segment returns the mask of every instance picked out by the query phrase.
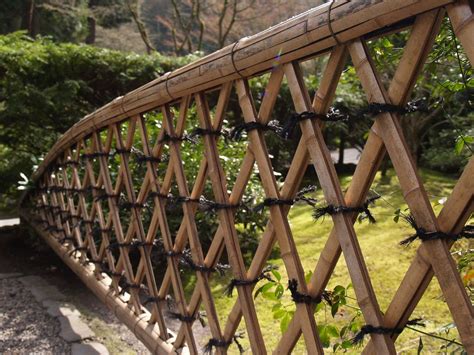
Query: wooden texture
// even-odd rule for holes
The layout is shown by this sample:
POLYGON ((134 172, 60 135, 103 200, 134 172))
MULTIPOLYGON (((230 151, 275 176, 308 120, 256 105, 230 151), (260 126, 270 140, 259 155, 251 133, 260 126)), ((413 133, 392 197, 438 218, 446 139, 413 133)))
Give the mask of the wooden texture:
MULTIPOLYGON (((245 123, 266 125, 273 117, 273 110, 285 81, 293 100, 289 111, 327 113, 349 54, 369 103, 407 104, 445 15, 445 5, 455 32, 472 64, 474 57, 472 9, 468 1, 432 0, 339 0, 315 8, 157 79, 103 107, 76 124, 53 147, 34 176, 38 188, 25 194, 21 213, 55 251, 143 342, 154 353, 200 353, 208 340, 222 343, 212 350, 220 355, 234 350, 233 339, 239 329, 245 329, 252 353, 263 354, 270 350, 259 323, 259 310, 252 294, 274 248, 278 246, 286 277, 297 280, 299 292, 315 297, 323 293, 341 255, 345 259, 362 316, 368 325, 403 329, 434 275, 438 280, 466 351, 474 354, 474 311, 450 253, 451 242, 436 240, 421 243, 409 269, 387 310, 380 309, 353 225, 357 218, 357 213, 332 214, 333 225, 308 284, 288 217, 290 205, 278 204, 268 207, 269 218, 249 266, 244 263, 236 220, 237 207, 245 198, 247 184, 251 178, 259 178, 266 198, 292 200, 300 189, 308 163, 314 168, 326 202, 336 206, 359 207, 365 200, 385 152, 392 161, 405 199, 418 225, 430 231, 458 233, 472 214, 474 207, 472 175, 474 171, 474 159, 470 160, 439 216, 435 216, 404 139, 397 114, 381 113, 375 119, 349 188, 344 196, 323 135, 324 123, 318 120, 304 120, 299 123, 302 134, 283 183, 278 184, 267 147, 264 132, 258 129, 247 132, 248 143, 233 185, 229 186, 219 150, 222 138, 212 133, 224 129, 229 100, 236 98, 245 123), (388 91, 382 85, 365 40, 399 31, 400 27, 385 27, 403 19, 402 28, 412 24, 410 36, 388 91), (209 269, 215 268, 224 255, 229 259, 231 277, 245 284, 235 286, 237 298, 229 314, 220 315, 212 285, 214 274, 209 269), (208 133, 196 138, 204 154, 194 176, 188 174, 183 137, 193 114, 200 127, 208 133), (313 100, 309 97, 300 63, 327 52, 330 56, 313 100), (211 189, 213 201, 220 206, 214 212, 218 226, 213 236, 198 228, 197 217, 200 197, 211 189), (249 78, 269 73, 269 77, 258 111, 249 86, 249 78), (206 311, 209 338, 196 337, 197 320, 202 311, 206 311), (182 320, 179 329, 171 333, 167 316, 171 310, 182 320), (183 253, 189 250, 191 262, 200 267, 183 274, 183 253), (169 213, 174 213, 182 219, 177 227, 169 223, 169 213), (192 291, 186 289, 185 276, 196 276, 192 291), (146 159, 141 164, 131 158, 139 148, 146 159), (211 239, 208 249, 203 248, 203 235, 211 239), (181 196, 179 203, 166 196, 170 193, 181 196), (155 261, 158 256, 164 269, 158 270, 155 261), (160 245, 163 251, 157 256, 155 246, 160 245), (169 212, 174 203, 178 211, 169 212), (167 303, 171 295, 175 305, 167 303), (155 119, 148 119, 153 110, 155 119)), ((324 352, 314 314, 314 304, 297 303, 293 318, 272 352, 290 354, 299 341, 311 355, 324 352)), ((397 334, 372 334, 363 353, 394 354, 397 334)))

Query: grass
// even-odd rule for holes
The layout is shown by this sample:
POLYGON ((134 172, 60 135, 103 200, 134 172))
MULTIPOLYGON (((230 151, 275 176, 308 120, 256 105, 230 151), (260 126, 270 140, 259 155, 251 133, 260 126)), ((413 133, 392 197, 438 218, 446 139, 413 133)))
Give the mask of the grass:
MULTIPOLYGON (((389 171, 386 177, 377 176, 372 188, 383 197, 371 210, 378 222, 373 225, 365 221, 354 225, 376 295, 381 309, 385 310, 392 299, 415 254, 418 245, 418 241, 407 247, 400 246, 399 242, 412 233, 412 228, 402 221, 395 223, 393 219, 395 210, 399 208, 403 211, 407 206, 401 193, 398 181, 393 171, 389 171)), ((311 218, 311 206, 297 205, 292 207, 289 217, 291 227, 301 261, 306 272, 313 270, 332 226, 331 218, 316 222, 311 218)), ((423 317, 427 326, 422 330, 430 332, 437 331, 440 327, 452 322, 449 311, 444 301, 437 281, 434 278, 414 312, 413 317, 423 317)), ((256 306, 260 324, 268 350, 274 349, 281 335, 278 320, 273 319, 271 308, 274 303, 259 296, 256 301, 256 306)), ((427 170, 420 172, 436 214, 442 207, 438 201, 450 195, 456 180, 427 170)), ((233 298, 223 297, 223 290, 227 281, 218 278, 213 280, 213 292, 221 323, 226 324, 228 315, 236 300, 235 293, 233 298)), ((403 354, 416 352, 420 334, 410 330, 405 330, 398 340, 396 346, 403 354)), ((340 259, 327 288, 331 289, 337 285, 347 286, 351 281, 344 261, 340 259)), ((347 323, 352 312, 348 307, 346 317, 336 316, 336 320, 331 317, 329 310, 318 311, 316 319, 319 324, 329 323, 343 325, 347 323)), ((424 351, 438 351, 444 342, 423 336, 424 351)), ((278 258, 268 261, 272 264, 278 265, 284 279, 287 280, 282 260, 278 258)), ((301 339, 294 353, 305 353, 304 344, 301 339)), ((350 177, 342 177, 341 182, 344 190, 350 184, 350 177)), ((449 339, 457 336, 455 329, 448 334, 449 339)), ((314 194, 322 202, 322 192, 318 191, 314 194)), ((249 346, 247 338, 242 341, 248 350, 249 346)), ((287 303, 292 306, 289 295, 285 295, 288 301, 287 303)), ((239 329, 245 330, 243 321, 239 329)), ((236 351, 236 347, 232 346, 230 351, 236 351)), ((361 349, 352 349, 355 354, 361 349)), ((350 296, 356 297, 351 289, 350 296)), ((356 302, 352 301, 352 306, 357 306, 356 302)), ((359 324, 363 324, 362 317, 359 324)))

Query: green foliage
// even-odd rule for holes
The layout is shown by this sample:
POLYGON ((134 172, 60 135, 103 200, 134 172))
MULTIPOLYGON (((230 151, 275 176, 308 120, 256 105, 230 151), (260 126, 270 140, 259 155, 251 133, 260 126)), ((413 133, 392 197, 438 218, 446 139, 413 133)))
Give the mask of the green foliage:
MULTIPOLYGON (((272 270, 272 280, 267 281, 254 292, 254 299, 260 296, 265 299, 271 301, 273 305, 271 309, 274 319, 280 321, 280 330, 283 334, 287 329, 289 324, 295 313, 295 304, 291 299, 285 290, 286 286, 283 283, 283 276, 276 270, 272 270)), ((332 347, 333 351, 340 349, 348 349, 354 347, 351 339, 358 330, 359 326, 357 321, 361 314, 357 309, 348 323, 341 327, 327 322, 319 323, 318 328, 319 337, 324 348, 332 347)), ((340 312, 352 311, 347 306, 348 295, 347 293, 351 286, 350 284, 346 287, 337 284, 329 293, 330 297, 330 301, 324 301, 317 304, 315 308, 315 314, 329 311, 334 319, 340 312)), ((311 272, 306 275, 307 282, 311 276, 311 272)))
POLYGON ((74 42, 79 41, 85 38, 87 34, 87 30, 86 23, 87 15, 84 8, 67 6, 62 6, 45 2, 36 6, 35 15, 37 30, 40 34, 51 37, 58 41, 67 42, 74 42))
POLYGON ((30 175, 39 158, 46 153, 58 137, 82 117, 117 97, 146 83, 163 73, 174 69, 192 60, 192 57, 178 58, 165 57, 156 53, 150 56, 143 56, 82 45, 68 44, 56 44, 51 39, 42 37, 33 40, 21 32, 0 36, 0 173, 2 177, 0 192, 13 194, 20 172, 30 175))

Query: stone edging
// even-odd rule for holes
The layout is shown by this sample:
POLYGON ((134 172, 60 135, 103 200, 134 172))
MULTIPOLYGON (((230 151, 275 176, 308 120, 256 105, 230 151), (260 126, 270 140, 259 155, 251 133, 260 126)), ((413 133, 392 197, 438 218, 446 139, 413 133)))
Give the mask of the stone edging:
POLYGON ((39 303, 45 308, 47 313, 58 320, 60 324, 60 331, 59 336, 71 345, 71 355, 110 355, 107 349, 103 344, 93 341, 89 341, 96 336, 88 325, 81 320, 80 313, 74 305, 66 302, 66 296, 61 293, 56 287, 51 285, 45 280, 39 276, 32 275, 28 276, 23 276, 17 273, 12 274, 0 274, 0 279, 14 278, 21 282, 32 294, 38 303, 39 303))

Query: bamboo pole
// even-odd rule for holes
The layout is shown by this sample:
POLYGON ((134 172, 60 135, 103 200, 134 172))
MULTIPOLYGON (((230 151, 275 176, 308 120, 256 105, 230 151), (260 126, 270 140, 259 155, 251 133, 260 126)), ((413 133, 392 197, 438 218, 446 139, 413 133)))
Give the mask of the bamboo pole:
MULTIPOLYGON (((149 315, 148 311, 142 307, 143 315, 137 319, 136 314, 122 301, 119 298, 111 296, 111 291, 110 286, 111 282, 110 278, 106 277, 101 280, 97 280, 92 268, 82 265, 79 260, 70 257, 69 250, 41 229, 33 220, 33 216, 21 210, 20 214, 22 219, 26 220, 29 224, 33 226, 38 233, 63 261, 94 293, 102 302, 108 306, 123 323, 125 323, 153 354, 171 353, 172 349, 172 345, 160 338, 160 333, 157 326, 150 326, 146 320, 149 315)), ((169 329, 169 333, 173 334, 169 329)))

